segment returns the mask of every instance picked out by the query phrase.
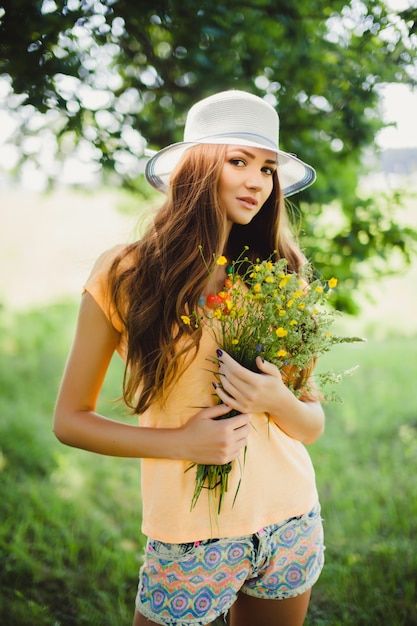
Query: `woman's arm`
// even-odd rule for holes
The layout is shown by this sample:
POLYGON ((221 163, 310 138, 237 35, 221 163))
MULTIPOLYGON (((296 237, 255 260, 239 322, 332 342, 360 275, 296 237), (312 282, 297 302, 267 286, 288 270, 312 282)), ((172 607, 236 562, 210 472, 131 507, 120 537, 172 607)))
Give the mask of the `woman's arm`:
POLYGON ((325 417, 321 404, 317 402, 305 402, 298 399, 283 382, 280 372, 276 366, 257 357, 256 363, 261 373, 255 373, 243 367, 224 351, 220 357, 220 371, 222 387, 216 389, 219 398, 233 408, 242 412, 266 412, 286 434, 306 444, 312 443, 321 436, 324 430, 325 417))
POLYGON ((86 293, 82 298, 75 337, 62 380, 54 413, 54 433, 62 443, 102 454, 123 457, 145 457, 189 460, 200 463, 224 463, 237 457, 246 444, 249 431, 250 415, 240 415, 230 420, 216 420, 211 419, 229 412, 230 407, 219 405, 200 411, 182 427, 171 429, 147 428, 124 423, 104 417, 95 411, 100 391, 112 357, 119 340, 119 335, 90 294, 86 293))

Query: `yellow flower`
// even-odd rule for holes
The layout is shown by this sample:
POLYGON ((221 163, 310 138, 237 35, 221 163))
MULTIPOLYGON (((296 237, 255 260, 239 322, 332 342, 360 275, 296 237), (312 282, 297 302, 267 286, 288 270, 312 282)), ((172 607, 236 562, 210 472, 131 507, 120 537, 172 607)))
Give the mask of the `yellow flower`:
POLYGON ((231 345, 236 345, 240 342, 239 341, 238 339, 233 339, 231 343, 233 344, 231 345))
POLYGON ((281 279, 278 286, 281 288, 282 287, 286 286, 286 285, 290 279, 290 277, 289 275, 281 274, 280 277, 281 279))
POLYGON ((333 289, 334 288, 337 286, 338 282, 337 278, 333 277, 330 280, 329 278, 328 284, 329 288, 333 289))
POLYGON ((189 316, 187 315, 182 315, 181 318, 182 322, 187 325, 189 325, 191 324, 191 320, 189 316))
POLYGON ((288 331, 282 327, 279 327, 275 332, 278 337, 285 337, 288 333, 288 331))
POLYGON ((317 315, 318 314, 318 310, 316 309, 314 309, 313 312, 314 315, 317 315))
POLYGON ((293 295, 294 299, 299 298, 304 295, 302 290, 296 290, 293 295))
POLYGON ((265 278, 265 282, 268 283, 272 283, 274 279, 273 278, 272 276, 268 276, 265 278))
POLYGON ((323 291, 323 287, 319 286, 318 285, 315 289, 315 291, 319 293, 323 293, 324 289, 323 291))
POLYGON ((226 257, 222 255, 217 259, 216 263, 221 266, 226 264, 227 263, 227 259, 226 257))
POLYGON ((330 331, 329 330, 326 334, 326 338, 327 336, 328 338, 332 336, 330 335, 332 335, 330 331))
POLYGON ((285 357, 287 355, 287 351, 285 349, 281 349, 277 352, 276 356, 280 358, 281 357, 285 357))
POLYGON ((221 319, 222 315, 222 312, 220 308, 218 308, 213 311, 213 316, 217 318, 217 319, 221 319))
POLYGON ((297 325, 298 323, 297 321, 293 319, 293 320, 290 321, 290 325, 293 326, 297 325))
POLYGON ((286 311, 282 309, 280 310, 279 311, 279 315, 280 317, 284 317, 286 315, 286 311))
POLYGON ((298 309, 303 310, 305 307, 306 306, 304 302, 302 302, 298 304, 298 309))
POLYGON ((254 285, 253 289, 255 293, 259 293, 261 290, 261 285, 258 283, 254 285))
POLYGON ((289 299, 286 305, 288 309, 289 308, 293 305, 294 301, 294 299, 290 299, 290 301, 289 299))
POLYGON ((269 261, 267 262, 265 263, 267 264, 265 264, 268 269, 272 269, 273 265, 273 263, 269 261))

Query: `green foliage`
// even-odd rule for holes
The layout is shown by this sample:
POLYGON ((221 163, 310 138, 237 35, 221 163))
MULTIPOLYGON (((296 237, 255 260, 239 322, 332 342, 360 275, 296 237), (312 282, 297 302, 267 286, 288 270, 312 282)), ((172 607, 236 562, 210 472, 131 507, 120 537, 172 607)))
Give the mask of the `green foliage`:
MULTIPOLYGON (((74 306, 67 304, 10 316, 4 310, 0 317, 0 375, 1 387, 0 456, 2 519, 0 526, 0 623, 6 626, 120 626, 131 624, 142 543, 140 532, 140 492, 137 460, 107 458, 62 446, 51 433, 51 413, 77 313, 74 306)), ((358 374, 342 381, 343 404, 328 404, 326 434, 309 449, 315 464, 325 526, 326 565, 314 589, 306 626, 367 626, 371 624, 411 626, 417 622, 416 602, 417 560, 414 542, 417 530, 417 484, 414 478, 417 455, 417 395, 408 392, 414 388, 415 370, 407 364, 415 363, 416 337, 388 338, 378 341, 370 338, 367 344, 336 346, 320 367, 338 369, 340 361, 349 366, 361 362, 358 374)), ((100 403, 102 413, 124 419, 119 407, 111 402, 119 394, 122 371, 117 359, 113 364, 100 403)))
MULTIPOLYGON (((113 185, 119 181, 141 193, 140 177, 143 167, 144 137, 151 147, 158 148, 181 139, 185 112, 198 99, 220 89, 243 88, 267 98, 279 111, 282 123, 281 146, 317 167, 318 182, 299 196, 300 208, 307 218, 308 253, 324 275, 348 276, 353 288, 362 280, 369 260, 385 260, 381 267, 388 268, 387 257, 393 248, 404 252, 404 261, 415 247, 416 231, 400 231, 392 218, 387 223, 385 210, 372 197, 365 201, 357 193, 358 178, 363 173, 362 154, 383 124, 379 114, 379 86, 390 81, 414 84, 413 55, 417 9, 389 10, 383 0, 337 0, 329 3, 322 0, 252 0, 246 4, 239 1, 145 0, 135 4, 126 0, 47 0, 41 1, 0 0, 0 74, 7 76, 12 88, 7 103, 23 123, 18 130, 26 135, 38 134, 42 124, 50 124, 60 158, 88 147, 91 158, 104 166, 113 185), (323 250, 312 229, 314 217, 326 212, 330 203, 345 223, 323 250), (372 231, 384 222, 382 237, 372 231), (46 122, 39 119, 36 112, 46 113, 46 122), (353 243, 359 232, 362 240, 353 243), (363 233, 369 238, 365 245, 363 233)), ((337 305, 354 312, 356 304, 351 288, 346 290, 337 305)), ((36 160, 36 154, 23 146, 22 157, 36 160)), ((399 198, 393 197, 387 201, 393 208, 399 198)), ((23 145, 19 137, 11 137, 15 145, 23 145)))
POLYGON ((319 275, 332 271, 338 278, 340 286, 333 302, 338 308, 353 314, 358 313, 359 309, 355 296, 355 289, 364 283, 397 272, 399 265, 392 262, 394 253, 400 253, 403 262, 410 263, 417 248, 417 231, 404 220, 404 210, 407 205, 406 196, 398 193, 386 194, 373 192, 373 196, 365 196, 358 194, 349 194, 322 209, 316 202, 306 206, 303 215, 303 231, 299 237, 308 257, 314 260, 314 265, 319 275))
POLYGON ((283 147, 317 164, 318 170, 326 173, 329 191, 321 190, 321 196, 333 197, 330 182, 335 178, 331 172, 358 157, 357 149, 369 144, 381 123, 375 110, 378 99, 377 86, 384 82, 412 81, 410 68, 412 61, 412 13, 390 12, 377 0, 364 4, 339 0, 327 6, 320 0, 293 3, 259 0, 243 4, 234 0, 225 3, 209 0, 201 3, 178 1, 143 2, 135 6, 125 0, 33 2, 3 0, 0 5, 4 10, 0 30, 0 72, 10 75, 16 93, 27 94, 26 104, 42 112, 57 108, 65 113, 64 133, 71 131, 86 135, 101 150, 103 161, 116 165, 113 151, 129 149, 122 136, 126 126, 137 129, 156 148, 180 139, 185 111, 199 98, 219 89, 234 87, 255 91, 277 104, 283 120, 282 135, 283 147), (106 102, 88 105, 87 98, 93 88, 107 95, 106 102), (100 123, 99 110, 108 112, 107 123, 100 123), (72 81, 62 82, 64 76, 72 77, 72 81))

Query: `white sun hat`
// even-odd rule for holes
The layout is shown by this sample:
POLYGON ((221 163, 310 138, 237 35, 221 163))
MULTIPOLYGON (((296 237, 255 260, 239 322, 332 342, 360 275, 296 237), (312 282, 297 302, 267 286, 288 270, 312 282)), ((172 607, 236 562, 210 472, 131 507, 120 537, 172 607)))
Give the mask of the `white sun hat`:
POLYGON ((189 147, 201 144, 215 144, 245 146, 270 150, 277 153, 279 181, 286 197, 304 189, 315 181, 316 173, 313 168, 296 157, 279 149, 279 117, 274 108, 260 97, 240 90, 228 90, 208 97, 196 103, 188 112, 184 132, 184 140, 166 147, 152 155, 146 165, 145 175, 149 183, 158 190, 163 192, 167 191, 171 174, 184 153, 189 147))

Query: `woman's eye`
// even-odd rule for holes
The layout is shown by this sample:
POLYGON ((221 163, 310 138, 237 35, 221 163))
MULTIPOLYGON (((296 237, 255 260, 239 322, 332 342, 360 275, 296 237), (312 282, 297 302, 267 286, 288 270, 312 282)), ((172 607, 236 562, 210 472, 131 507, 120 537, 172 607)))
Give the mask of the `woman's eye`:
POLYGON ((231 164, 232 164, 238 167, 244 167, 246 164, 244 160, 243 159, 239 159, 235 158, 237 159, 232 159, 230 160, 231 164))
POLYGON ((269 167, 266 167, 262 168, 262 171, 266 173, 268 176, 272 176, 273 175, 275 170, 273 168, 269 167))

